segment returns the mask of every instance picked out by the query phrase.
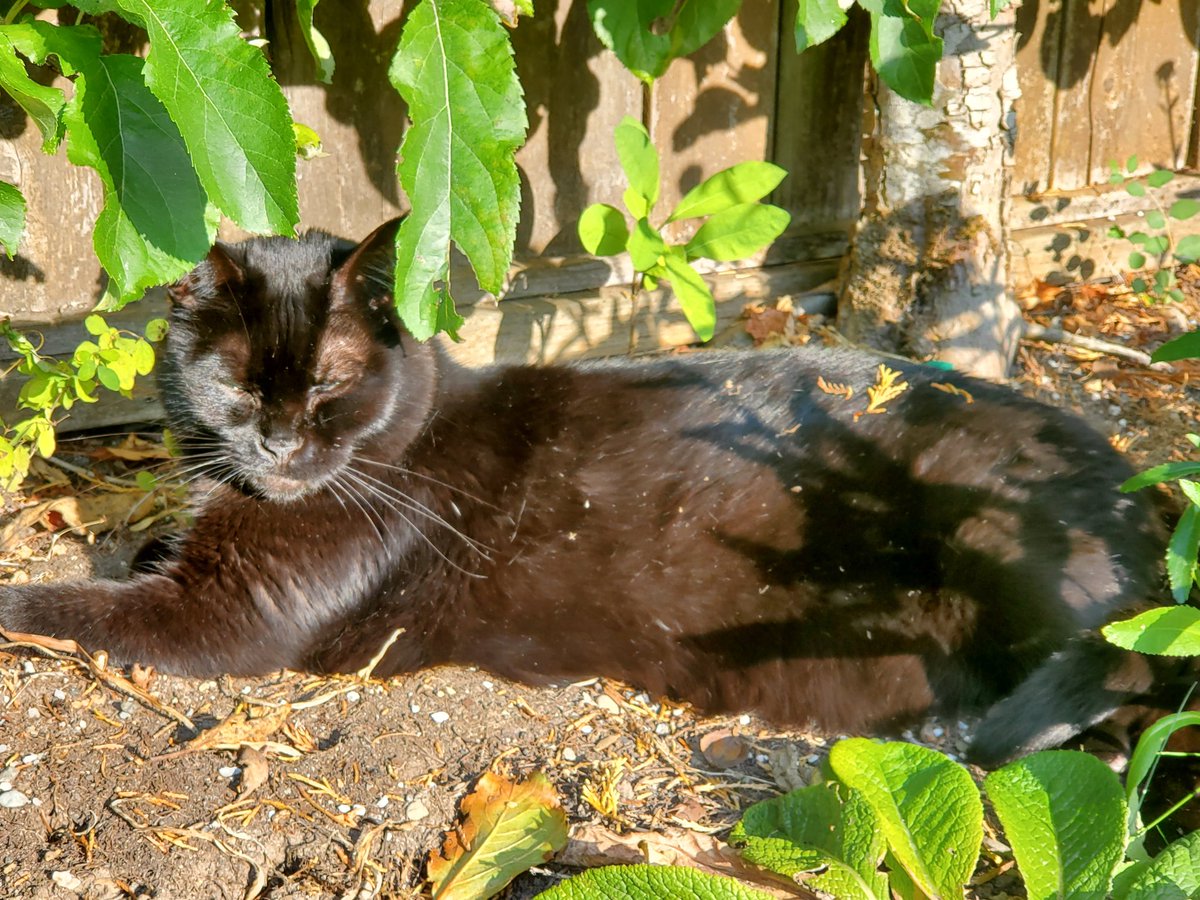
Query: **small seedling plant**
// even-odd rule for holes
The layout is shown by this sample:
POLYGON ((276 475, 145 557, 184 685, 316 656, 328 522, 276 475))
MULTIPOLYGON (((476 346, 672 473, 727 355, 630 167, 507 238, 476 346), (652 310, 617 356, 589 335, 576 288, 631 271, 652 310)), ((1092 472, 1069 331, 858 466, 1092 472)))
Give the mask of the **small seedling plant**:
POLYGON ((653 289, 659 280, 669 281, 691 326, 701 341, 712 339, 716 322, 715 300, 707 284, 692 265, 694 260, 731 261, 747 258, 768 246, 785 230, 791 219, 786 210, 760 201, 774 189, 788 173, 770 162, 745 162, 720 171, 691 189, 657 226, 650 220, 660 195, 660 159, 644 125, 626 116, 614 131, 614 141, 628 184, 622 201, 634 224, 630 228, 625 213, 610 204, 600 203, 589 206, 578 221, 578 234, 583 245, 592 255, 611 256, 626 252, 646 289, 653 289), (704 221, 685 244, 668 244, 662 230, 667 224, 696 219, 704 221))

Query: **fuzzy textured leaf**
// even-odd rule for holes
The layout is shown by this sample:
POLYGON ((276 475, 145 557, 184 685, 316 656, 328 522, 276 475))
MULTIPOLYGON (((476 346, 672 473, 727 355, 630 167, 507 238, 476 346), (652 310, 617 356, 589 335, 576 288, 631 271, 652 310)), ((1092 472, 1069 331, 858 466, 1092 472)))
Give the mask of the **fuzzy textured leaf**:
POLYGON ((546 861, 567 843, 567 822, 554 788, 543 774, 536 772, 523 782, 514 783, 496 773, 486 772, 473 790, 461 803, 462 823, 446 834, 441 849, 431 854, 428 865, 434 900, 483 900, 494 895, 515 877, 532 866, 546 861))
POLYGON ((1116 865, 1123 858, 1126 805, 1118 778, 1103 762, 1088 754, 1075 751, 1044 751, 1014 762, 990 774, 984 783, 1010 842, 1030 899, 1071 898, 1102 900, 1107 895, 1116 865))
POLYGON ((22 109, 37 126, 43 137, 42 150, 47 153, 54 153, 62 136, 61 114, 65 103, 63 92, 56 88, 41 85, 30 78, 23 62, 17 54, 17 49, 9 34, 9 28, 5 27, 0 32, 0 86, 22 109))
POLYGON ((730 878, 702 873, 694 869, 669 866, 633 865, 592 869, 561 883, 538 895, 539 900, 677 900, 770 900, 770 895, 745 886, 730 878))
POLYGON ((606 256, 614 255, 624 251, 629 237, 629 231, 625 217, 620 211, 608 204, 593 204, 585 209, 578 222, 578 233, 582 244, 587 251, 593 255, 606 256))
POLYGON ((26 201, 20 191, 14 186, 5 182, 0 182, 0 243, 9 259, 15 254, 24 231, 26 215, 26 201))
POLYGON ((743 260, 772 243, 787 228, 791 215, 780 207, 755 202, 739 205, 712 215, 685 246, 689 258, 706 258, 719 261, 743 260))
POLYGON ((847 17, 838 0, 799 0, 794 26, 794 36, 797 54, 822 43, 837 33, 846 22, 847 17))
POLYGON ((793 791, 785 796, 760 802, 750 807, 730 834, 730 843, 744 845, 743 854, 750 861, 786 876, 802 880, 806 887, 848 900, 882 900, 888 896, 887 878, 879 869, 886 845, 871 808, 857 792, 849 791, 847 801, 843 804, 832 785, 817 785, 793 791))
POLYGON ((1151 609, 1130 619, 1112 623, 1103 627, 1102 632, 1108 641, 1123 648, 1149 654, 1171 656, 1200 656, 1200 610, 1187 606, 1176 606, 1151 609))
POLYGON ((669 221, 712 215, 741 204, 753 203, 769 194, 788 175, 786 170, 772 163, 759 161, 749 161, 732 166, 715 174, 687 192, 672 212, 669 221))
POLYGON ((847 739, 835 744, 828 759, 838 781, 861 793, 878 818, 892 854, 916 884, 930 898, 958 897, 974 868, 982 839, 983 810, 979 794, 966 769, 934 750, 901 742, 882 743, 866 739, 847 739))
POLYGON ((400 149, 399 179, 414 206, 397 234, 396 304, 405 325, 421 340, 440 330, 454 331, 462 320, 454 311, 448 282, 450 245, 452 240, 472 264, 481 288, 499 294, 512 257, 521 198, 514 153, 524 141, 527 124, 524 100, 515 70, 510 39, 495 10, 479 0, 423 0, 410 13, 388 76, 407 103, 412 123, 400 149))
POLYGON ((145 64, 146 84, 166 108, 185 142, 193 165, 208 196, 225 215, 249 232, 292 234, 298 219, 293 131, 287 104, 261 52, 241 39, 230 9, 223 3, 156 3, 149 0, 106 0, 100 5, 144 26, 151 41, 145 64))
POLYGON ((74 94, 62 117, 71 134, 66 153, 73 164, 94 169, 104 187, 104 206, 95 224, 93 243, 97 257, 111 279, 110 291, 117 299, 117 306, 139 297, 147 287, 176 280, 202 260, 215 238, 218 215, 209 202, 189 159, 182 137, 161 103, 145 86, 142 59, 124 54, 100 55, 101 37, 91 26, 58 26, 38 21, 7 27, 7 34, 26 55, 40 63, 55 55, 66 72, 76 74, 74 94))
POLYGON ((335 68, 334 60, 328 42, 314 24, 314 12, 319 0, 297 0, 296 8, 304 40, 317 66, 317 76, 320 81, 327 84, 331 83, 335 68))
POLYGON ((1186 900, 1200 896, 1200 831, 1195 831, 1168 845, 1132 880, 1121 900, 1186 900))

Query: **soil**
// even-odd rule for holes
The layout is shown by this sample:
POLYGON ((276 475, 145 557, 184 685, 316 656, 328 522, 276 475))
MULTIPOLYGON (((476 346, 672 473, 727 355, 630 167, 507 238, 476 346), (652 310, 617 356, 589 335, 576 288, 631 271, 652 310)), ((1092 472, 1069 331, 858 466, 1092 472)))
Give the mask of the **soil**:
MULTIPOLYGON (((16 898, 416 897, 425 895, 424 865, 474 781, 489 769, 521 776, 541 769, 556 787, 575 832, 645 833, 665 835, 643 845, 652 862, 671 861, 672 853, 710 857, 745 806, 806 782, 837 735, 779 730, 751 716, 711 719, 605 679, 535 690, 474 670, 443 668, 394 679, 316 678, 287 672, 268 679, 199 681, 146 673, 112 673, 67 650, 0 644, 0 896, 16 898), (702 737, 726 731, 746 757, 739 762, 699 750, 702 737), (231 714, 259 716, 239 732, 214 727, 231 714), (238 753, 240 742, 262 748, 238 753)), ((0 580, 19 582, 126 573, 133 554, 147 537, 172 530, 180 513, 180 490, 165 474, 146 501, 135 474, 162 455, 158 435, 63 442, 58 463, 37 465, 23 493, 6 497, 0 521, 0 580), (116 528, 93 523, 105 514, 116 528)), ((1178 457, 1188 448, 1183 433, 1195 430, 1194 363, 1159 372, 1135 362, 1058 343, 1025 343, 1015 387, 1049 402, 1076 408, 1141 465, 1178 457)), ((1123 290, 1036 287, 1025 299, 1030 317, 1132 348, 1148 348, 1197 324, 1197 295, 1170 308, 1146 306, 1123 290)), ((819 320, 795 318, 785 309, 748 311, 747 329, 769 342, 813 340, 830 336, 819 320)), ((970 896, 995 898, 1024 895, 1003 844, 992 833, 970 896)), ((957 754, 965 747, 971 723, 930 721, 905 737, 957 754)), ((501 897, 533 897, 573 870, 553 861, 519 877, 501 897)))

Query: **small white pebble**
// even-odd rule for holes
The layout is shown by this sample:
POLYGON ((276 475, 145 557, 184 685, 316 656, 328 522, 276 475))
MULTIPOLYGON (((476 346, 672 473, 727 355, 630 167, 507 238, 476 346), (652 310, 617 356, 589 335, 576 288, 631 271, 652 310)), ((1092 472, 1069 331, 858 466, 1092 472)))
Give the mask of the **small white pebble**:
POLYGON ((390 802, 390 798, 385 795, 379 798, 375 803, 376 807, 381 809, 389 807, 390 802))
POLYGON ((757 754, 755 757, 756 762, 761 765, 769 763, 769 756, 766 754, 757 754))
POLYGON ((407 804, 405 811, 406 818, 410 821, 417 821, 428 817, 429 811, 426 805, 420 800, 415 800, 407 804))
POLYGON ((31 661, 27 660, 23 662, 23 671, 27 674, 32 674, 36 671, 34 666, 31 661))
POLYGON ((751 719, 749 715, 742 714, 744 715, 739 716, 738 721, 739 724, 745 726, 750 724, 751 719))
POLYGON ((4 780, 0 782, 0 793, 5 793, 12 790, 13 786, 11 781, 4 780))
POLYGON ((969 730, 969 725, 965 722, 961 720, 957 722, 957 727, 959 731, 965 732, 969 730))
POLYGON ((268 807, 266 812, 266 816, 269 822, 274 818, 276 813, 276 809, 272 807, 268 807))
POLYGON ((639 693, 634 695, 633 699, 638 702, 647 705, 649 704, 650 700, 649 696, 645 693, 639 693))
POLYGON ((943 728, 939 726, 935 726, 930 730, 934 737, 939 738, 943 737, 945 732, 943 728))
POLYGON ((581 734, 589 735, 592 734, 594 730, 593 726, 589 725, 584 725, 579 728, 581 734))
POLYGON ((433 722, 437 724, 442 724, 449 720, 450 716, 447 712, 441 711, 436 711, 430 714, 430 717, 433 722))
POLYGON ((675 718, 681 717, 683 714, 683 709, 679 708, 674 708, 671 713, 671 716, 675 718))
POLYGON ((127 710, 122 710, 117 713, 119 719, 126 720, 130 718, 130 714, 127 710))
POLYGON ((16 790, 8 790, 0 794, 0 807, 11 809, 16 809, 24 806, 29 803, 29 798, 21 792, 16 790))
POLYGON ((39 718, 41 714, 40 715, 40 710, 35 707, 32 707, 27 710, 27 716, 30 718, 39 718))
POLYGON ((61 870, 51 872, 51 879, 54 884, 64 890, 77 895, 83 895, 85 888, 82 881, 70 871, 61 870))
POLYGON ((55 689, 53 692, 53 697, 58 700, 65 700, 66 696, 65 692, 61 689, 55 689))
POLYGON ((440 698, 444 698, 446 695, 445 691, 441 690, 437 690, 436 692, 436 696, 440 698))
POLYGON ((231 778, 241 772, 240 768, 236 766, 223 766, 218 769, 218 774, 223 778, 231 778))
POLYGON ((445 690, 447 695, 452 697, 456 695, 456 690, 452 687, 448 686, 445 690))
POLYGON ((26 765, 31 765, 37 763, 43 758, 43 754, 38 754, 34 753, 32 754, 28 754, 22 757, 22 763, 26 765))
POLYGON ((656 735, 663 736, 668 735, 672 732, 670 726, 664 722, 656 725, 655 730, 656 735))
POLYGON ((338 804, 337 808, 338 812, 343 814, 350 813, 353 808, 350 804, 338 804))
POLYGON ((420 712, 421 708, 419 704, 413 703, 410 707, 411 712, 415 714, 420 712))
POLYGON ((564 748, 562 752, 562 756, 565 761, 572 762, 576 761, 577 756, 574 750, 570 748, 564 748))
POLYGON ((361 804, 356 804, 352 806, 351 811, 354 815, 359 816, 364 816, 366 813, 366 808, 361 804))
POLYGON ((241 690, 241 694, 248 695, 252 688, 248 685, 243 687, 241 690))
POLYGON ((39 807, 42 805, 42 801, 38 797, 33 797, 30 801, 34 807, 39 807))
POLYGON ((353 702, 357 702, 362 698, 359 692, 355 690, 351 690, 346 693, 346 697, 348 701, 353 702))
POLYGON ((491 691, 494 689, 494 685, 491 681, 485 680, 481 682, 483 687, 487 690, 491 691))

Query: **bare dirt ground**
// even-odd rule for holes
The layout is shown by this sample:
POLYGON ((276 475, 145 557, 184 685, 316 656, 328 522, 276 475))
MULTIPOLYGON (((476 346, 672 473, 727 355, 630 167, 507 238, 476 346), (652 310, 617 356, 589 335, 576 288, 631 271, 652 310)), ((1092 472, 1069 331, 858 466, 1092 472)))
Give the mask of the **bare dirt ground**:
MULTIPOLYGON (((542 769, 556 786, 575 832, 567 862, 595 863, 597 843, 623 833, 634 855, 665 863, 688 857, 721 865, 720 840, 745 806, 806 782, 836 735, 780 731, 753 717, 711 719, 605 680, 536 690, 509 683, 483 672, 445 668, 390 680, 318 679, 288 672, 269 679, 198 681, 137 672, 109 672, 65 651, 0 643, 0 896, 15 898, 422 897, 425 857, 455 820, 457 805, 474 780, 490 769, 521 775, 542 769)), ((156 434, 65 442, 55 465, 39 463, 24 492, 5 498, 0 514, 0 578, 10 583, 122 573, 145 536, 174 528, 181 498, 168 476, 145 498, 135 473, 162 460, 156 434)), ((1157 372, 1138 362, 1061 343, 1027 342, 1021 348, 1017 389, 1081 412, 1140 465, 1182 456, 1195 423, 1195 363, 1157 372)), ((1065 292, 1042 285, 1024 299, 1031 320, 1142 351, 1198 324, 1200 299, 1189 285, 1186 304, 1146 307, 1130 294, 1089 287, 1065 292)), ((999 898, 1024 894, 1003 847, 992 835, 971 896, 999 898)), ((821 323, 758 310, 748 313, 749 328, 770 341, 822 339, 821 323)), ((907 736, 957 754, 964 748, 970 722, 930 722, 907 736)), ((573 870, 558 860, 519 878, 502 897, 530 898, 573 870)))

